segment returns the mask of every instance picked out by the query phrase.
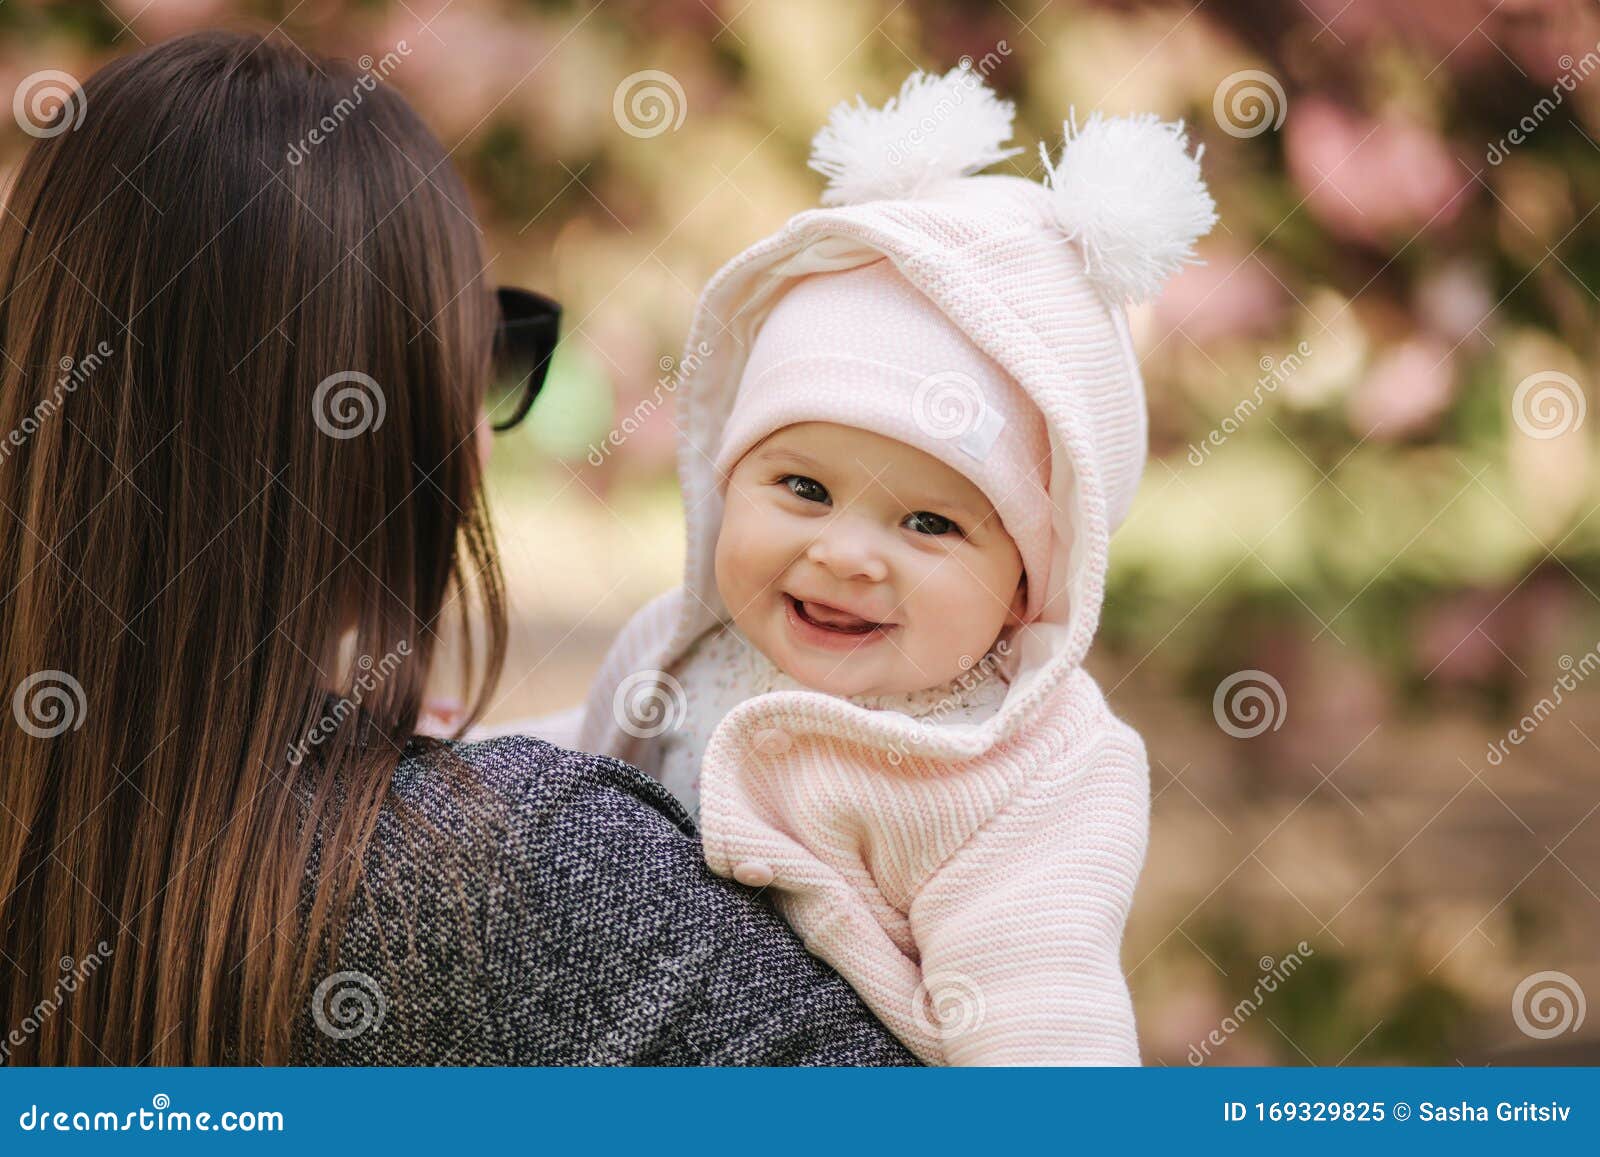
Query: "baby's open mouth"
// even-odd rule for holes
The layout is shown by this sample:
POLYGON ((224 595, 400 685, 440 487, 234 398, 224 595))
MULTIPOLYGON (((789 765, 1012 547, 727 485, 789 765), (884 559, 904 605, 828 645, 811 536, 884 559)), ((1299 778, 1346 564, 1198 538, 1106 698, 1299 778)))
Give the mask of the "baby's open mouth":
POLYGON ((801 600, 792 595, 785 593, 785 598, 802 621, 818 628, 842 634, 863 635, 894 625, 869 620, 822 602, 801 600))

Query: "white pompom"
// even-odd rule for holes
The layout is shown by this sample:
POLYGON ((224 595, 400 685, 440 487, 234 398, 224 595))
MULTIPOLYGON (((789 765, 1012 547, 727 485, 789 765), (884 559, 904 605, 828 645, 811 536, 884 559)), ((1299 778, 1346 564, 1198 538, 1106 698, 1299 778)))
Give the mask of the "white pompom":
POLYGON ((821 202, 832 205, 914 197, 941 180, 969 175, 1020 151, 1003 147, 1011 136, 1014 106, 997 97, 970 68, 959 67, 939 77, 917 71, 906 79, 897 97, 890 98, 881 109, 867 106, 862 98, 839 104, 813 140, 810 167, 830 179, 821 202))
POLYGON ((1057 221, 1065 234, 1081 245, 1089 275, 1103 294, 1122 304, 1151 299, 1170 276, 1195 259, 1192 245, 1216 223, 1215 206, 1203 180, 1199 164, 1203 145, 1191 156, 1182 122, 1161 122, 1154 114, 1106 119, 1095 112, 1080 129, 1072 119, 1064 127, 1065 141, 1059 162, 1053 166, 1042 143, 1040 148, 1053 194, 1057 221))

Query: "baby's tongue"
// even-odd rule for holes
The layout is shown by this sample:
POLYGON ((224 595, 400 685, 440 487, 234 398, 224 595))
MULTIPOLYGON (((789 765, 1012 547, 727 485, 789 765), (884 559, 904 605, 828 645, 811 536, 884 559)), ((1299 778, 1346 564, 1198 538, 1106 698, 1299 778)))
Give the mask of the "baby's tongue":
POLYGON ((813 602, 805 602, 804 606, 807 615, 815 621, 828 626, 843 629, 860 629, 871 625, 871 621, 863 619, 850 613, 813 602))

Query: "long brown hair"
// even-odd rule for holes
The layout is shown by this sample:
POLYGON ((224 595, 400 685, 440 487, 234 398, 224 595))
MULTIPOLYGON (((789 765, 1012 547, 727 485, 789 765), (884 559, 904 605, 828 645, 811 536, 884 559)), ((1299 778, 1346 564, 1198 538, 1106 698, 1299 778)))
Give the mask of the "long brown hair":
POLYGON ((413 733, 444 613, 474 607, 487 643, 466 661, 476 717, 504 658, 505 613, 474 441, 489 373, 495 309, 466 193, 445 152, 399 96, 366 73, 253 35, 200 34, 109 62, 36 131, 0 218, 0 738, 0 1033, 10 1062, 195 1064, 286 1060, 321 951, 335 944, 402 747, 413 733))

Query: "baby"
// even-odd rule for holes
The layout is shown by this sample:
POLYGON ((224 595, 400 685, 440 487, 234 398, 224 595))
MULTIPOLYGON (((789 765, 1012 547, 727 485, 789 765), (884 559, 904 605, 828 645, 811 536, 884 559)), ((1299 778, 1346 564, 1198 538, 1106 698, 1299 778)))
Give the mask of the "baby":
POLYGON ((698 814, 710 869, 768 893, 811 950, 833 965, 920 1059, 943 1064, 1137 1064, 1140 1057, 1119 945, 1148 836, 1148 775, 1144 748, 1081 667, 1099 615, 1109 534, 1125 514, 1144 466, 1145 405, 1123 305, 1152 296, 1215 219, 1181 127, 1139 117, 1073 126, 1047 186, 1018 177, 971 175, 1006 155, 1012 114, 970 72, 914 77, 882 110, 842 105, 818 139, 812 164, 832 179, 824 203, 732 261, 705 290, 689 348, 710 351, 680 386, 681 475, 689 528, 685 583, 644 608, 619 636, 591 692, 577 746, 629 760, 656 776, 698 814))

